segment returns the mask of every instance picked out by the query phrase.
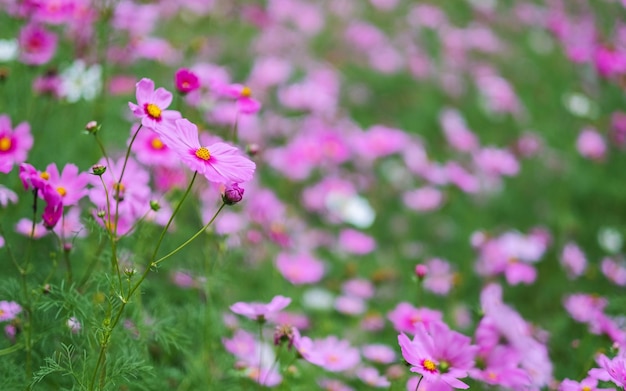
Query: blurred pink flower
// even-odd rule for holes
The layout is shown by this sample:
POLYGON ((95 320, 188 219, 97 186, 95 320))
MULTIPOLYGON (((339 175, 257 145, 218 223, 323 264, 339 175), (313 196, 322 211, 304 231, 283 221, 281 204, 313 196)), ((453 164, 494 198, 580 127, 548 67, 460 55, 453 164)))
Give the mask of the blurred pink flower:
POLYGON ((387 317, 392 323, 396 331, 401 332, 405 332, 415 334, 417 331, 418 325, 423 324, 427 326, 433 322, 441 321, 443 318, 442 312, 436 310, 432 310, 428 308, 416 308, 412 305, 406 302, 402 302, 397 305, 394 310, 388 313, 387 317))
POLYGON ((348 315, 360 315, 364 313, 366 309, 366 305, 365 301, 361 298, 352 296, 340 296, 335 299, 334 306, 337 311, 343 314, 348 315))
POLYGON ((345 251, 352 254, 362 255, 370 253, 376 249, 376 242, 374 238, 359 231, 352 229, 344 229, 339 233, 339 237, 338 239, 340 248, 345 251))
POLYGON ((414 210, 423 212, 436 210, 441 207, 444 197, 441 191, 435 187, 429 186, 424 186, 424 187, 406 192, 403 194, 403 203, 409 208, 414 210))
POLYGON ((11 301, 0 301, 0 322, 3 322, 12 320, 22 311, 22 307, 18 303, 11 301))
POLYGON ((354 278, 346 281, 342 286, 342 292, 349 296, 358 297, 364 299, 369 299, 373 297, 375 292, 375 288, 371 281, 366 279, 354 278))
POLYGON ((46 30, 37 23, 32 22, 22 27, 20 31, 18 40, 20 48, 20 60, 24 63, 30 65, 41 65, 47 63, 54 56, 57 46, 57 38, 55 34, 46 30))
POLYGON ((426 276, 423 281, 423 285, 426 290, 439 295, 447 295, 453 286, 455 278, 455 274, 449 262, 438 258, 432 258, 425 262, 428 269, 426 276))
POLYGON ((330 336, 323 339, 317 339, 312 341, 312 345, 308 357, 305 357, 306 360, 331 372, 343 372, 351 369, 358 365, 361 361, 358 349, 352 347, 347 340, 341 340, 334 336, 330 336))
POLYGON ((476 152, 474 155, 474 161, 477 167, 488 175, 501 176, 515 176, 519 171, 519 164, 516 158, 508 151, 504 149, 500 149, 493 147, 484 147, 476 152))
POLYGON ((604 159, 606 152, 606 143, 602 136, 593 128, 584 128, 578 136, 576 143, 577 150, 583 157, 594 160, 600 160, 604 159))
POLYGON ((615 284, 619 286, 626 286, 626 263, 617 261, 609 257, 605 257, 601 263, 601 270, 605 277, 615 284))
POLYGON ((439 116, 439 120, 443 129, 447 141, 450 146, 455 149, 462 152, 471 152, 479 147, 479 142, 476 136, 467 126, 465 120, 457 110, 448 108, 442 111, 439 116))
POLYGON ((369 345, 364 345, 361 350, 364 358, 373 362, 383 364, 389 364, 393 363, 396 359, 396 354, 394 350, 390 346, 382 344, 371 344, 369 345))
POLYGON ((22 163, 26 160, 28 152, 31 148, 33 144, 33 138, 30 132, 30 125, 26 122, 19 123, 13 130, 9 116, 5 115, 0 115, 0 173, 6 173, 10 172, 14 164, 22 163))
POLYGON ((267 304, 255 302, 248 303, 242 302, 238 302, 230 306, 231 311, 235 313, 260 322, 264 322, 268 316, 270 316, 280 311, 286 307, 291 303, 291 299, 280 295, 275 297, 267 304))
POLYGON ((360 367, 356 373, 358 378, 362 381, 369 386, 379 388, 386 388, 391 385, 390 381, 385 376, 381 375, 377 369, 372 367, 360 367))
POLYGON ((320 281, 324 274, 325 270, 323 262, 308 254, 294 254, 280 253, 276 259, 276 267, 286 280, 296 285, 305 284, 312 284, 320 281))
POLYGON ((568 277, 571 279, 577 278, 583 274, 586 268, 587 264, 587 260, 584 253, 582 251, 574 242, 568 242, 564 247, 561 254, 560 260, 562 265, 566 270, 568 277))

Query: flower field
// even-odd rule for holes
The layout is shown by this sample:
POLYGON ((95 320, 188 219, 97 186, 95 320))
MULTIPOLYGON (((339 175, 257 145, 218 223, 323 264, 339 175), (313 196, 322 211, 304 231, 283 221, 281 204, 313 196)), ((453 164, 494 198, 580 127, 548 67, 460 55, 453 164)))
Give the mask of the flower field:
POLYGON ((0 367, 0 390, 330 390, 372 390, 443 391, 465 389, 589 391, 626 386, 626 263, 624 241, 626 230, 626 92, 626 1, 622 0, 239 0, 0 0, 0 367))

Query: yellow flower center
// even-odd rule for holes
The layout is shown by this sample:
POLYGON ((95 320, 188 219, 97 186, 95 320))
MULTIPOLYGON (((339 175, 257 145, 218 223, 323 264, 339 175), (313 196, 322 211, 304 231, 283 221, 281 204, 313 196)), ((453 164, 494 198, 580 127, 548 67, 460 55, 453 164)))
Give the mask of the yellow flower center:
POLYGON ((4 315, 5 313, 6 312, 0 309, 0 317, 4 315))
POLYGON ((48 172, 44 171, 40 173, 40 177, 45 180, 48 180, 50 176, 48 172))
POLYGON ((5 152, 9 150, 11 148, 12 144, 11 140, 9 137, 5 136, 1 137, 0 138, 0 152, 5 152))
POLYGON ((160 150, 164 148, 164 145, 162 141, 157 137, 156 137, 151 140, 151 144, 152 148, 156 150, 160 150))
POLYGON ((56 187, 58 188, 56 189, 59 194, 63 197, 67 194, 67 192, 65 188, 61 186, 60 187, 56 187))
POLYGON ((209 150, 205 147, 201 147, 196 150, 195 155, 199 158, 205 161, 207 161, 209 160, 211 156, 209 150))
POLYGON ((125 187, 124 184, 118 182, 113 184, 113 189, 120 192, 124 192, 125 191, 125 187))
MULTIPOLYGON (((489 372, 487 376, 491 381, 496 381, 498 377, 496 373, 492 372, 489 372)), ((583 387, 583 391, 592 391, 590 389, 588 390, 584 390, 584 388, 583 387)))
POLYGON ((160 119, 161 117, 161 110, 157 105, 150 103, 146 105, 145 109, 148 115, 153 118, 156 119, 160 119))
POLYGON ((422 363, 423 368, 430 372, 436 372, 437 368, 436 364, 431 360, 429 359, 424 359, 422 363))
POLYGON ((250 97, 252 94, 252 92, 250 88, 246 86, 244 86, 241 91, 241 93, 240 93, 242 97, 250 97))
POLYGON ((591 391, 591 387, 587 386, 583 386, 582 389, 582 391, 591 391))

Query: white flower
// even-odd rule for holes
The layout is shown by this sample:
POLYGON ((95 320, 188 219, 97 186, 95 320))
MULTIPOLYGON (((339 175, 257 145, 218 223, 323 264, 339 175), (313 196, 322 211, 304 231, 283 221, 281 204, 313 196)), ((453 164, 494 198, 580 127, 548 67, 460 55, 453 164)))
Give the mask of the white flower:
POLYGON ((355 227, 363 229, 370 227, 373 223, 375 219, 375 212, 366 199, 357 195, 348 195, 334 192, 330 192, 326 198, 326 204, 327 208, 338 216, 344 221, 355 226, 355 227))
POLYGON ((619 231, 614 228, 608 227, 604 227, 599 230, 598 235, 598 241, 601 248, 607 252, 613 254, 619 253, 623 245, 623 238, 619 231))
POLYGON ((17 58, 18 52, 18 44, 17 39, 1 40, 0 38, 0 62, 8 62, 13 60, 17 58))
POLYGON ((302 305, 308 309, 317 310, 329 310, 333 308, 335 299, 332 293, 327 290, 320 288, 313 288, 304 292, 302 299, 302 305))
POLYGON ((100 93, 102 86, 102 69, 99 64, 95 64, 90 67, 86 67, 85 63, 81 60, 76 60, 72 65, 61 73, 61 96, 65 98, 70 102, 76 102, 81 99, 92 100, 100 93))

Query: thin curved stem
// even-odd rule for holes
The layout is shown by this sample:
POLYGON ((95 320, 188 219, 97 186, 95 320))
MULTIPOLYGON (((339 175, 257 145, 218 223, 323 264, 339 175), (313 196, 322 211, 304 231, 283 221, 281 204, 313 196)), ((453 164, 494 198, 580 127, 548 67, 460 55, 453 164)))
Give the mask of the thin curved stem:
POLYGON ((194 240, 200 235, 212 224, 226 204, 223 203, 208 223, 204 226, 191 237, 186 241, 174 250, 164 256, 153 262, 154 265, 156 265, 175 254, 194 240))

